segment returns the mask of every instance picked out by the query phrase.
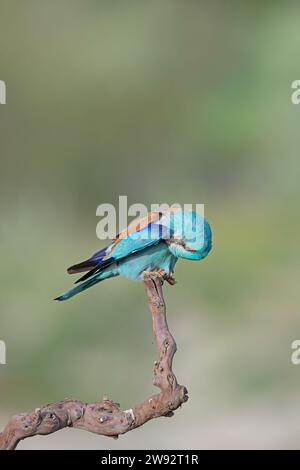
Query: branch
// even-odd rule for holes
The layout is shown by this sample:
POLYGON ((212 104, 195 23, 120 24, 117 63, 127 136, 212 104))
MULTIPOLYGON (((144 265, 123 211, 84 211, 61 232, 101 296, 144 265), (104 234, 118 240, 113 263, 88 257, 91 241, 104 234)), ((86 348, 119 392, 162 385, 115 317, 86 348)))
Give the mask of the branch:
POLYGON ((66 427, 72 427, 115 438, 144 424, 151 419, 163 416, 172 416, 174 411, 188 399, 186 388, 178 384, 172 369, 173 357, 176 351, 176 342, 169 331, 166 318, 166 309, 163 297, 161 280, 152 276, 144 279, 150 311, 152 315, 153 328, 156 339, 159 356, 159 360, 154 363, 154 385, 160 388, 160 393, 153 395, 142 403, 135 406, 131 409, 122 411, 118 404, 104 396, 101 401, 88 404, 78 400, 67 399, 55 404, 48 404, 29 413, 23 413, 13 416, 0 434, 0 450, 14 450, 21 440, 36 435, 45 435, 53 433, 66 427))

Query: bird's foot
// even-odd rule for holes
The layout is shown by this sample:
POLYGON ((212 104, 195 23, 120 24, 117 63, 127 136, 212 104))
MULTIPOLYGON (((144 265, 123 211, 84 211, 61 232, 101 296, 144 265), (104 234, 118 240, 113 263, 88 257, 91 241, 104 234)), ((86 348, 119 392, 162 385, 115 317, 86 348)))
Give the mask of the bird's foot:
POLYGON ((143 279, 145 280, 150 279, 154 280, 159 279, 163 285, 164 280, 165 281, 167 281, 170 285, 174 285, 176 282, 175 278, 174 278, 173 274, 169 274, 165 271, 162 269, 160 269, 156 271, 144 271, 143 274, 143 279))
POLYGON ((165 279, 169 284, 173 286, 174 285, 178 282, 176 281, 174 276, 173 273, 170 273, 170 275, 169 273, 165 279))
POLYGON ((156 271, 144 271, 143 274, 143 279, 146 280, 155 280, 159 279, 162 285, 165 279, 166 280, 167 273, 163 270, 160 269, 156 271))

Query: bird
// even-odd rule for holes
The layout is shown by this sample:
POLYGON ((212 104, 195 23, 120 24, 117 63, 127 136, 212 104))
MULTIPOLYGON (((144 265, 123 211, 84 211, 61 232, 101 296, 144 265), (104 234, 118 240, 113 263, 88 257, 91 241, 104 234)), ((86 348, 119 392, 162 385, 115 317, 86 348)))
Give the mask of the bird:
POLYGON ((106 279, 118 276, 122 276, 130 279, 142 281, 148 278, 159 278, 161 282, 166 281, 171 285, 175 285, 174 269, 178 259, 186 259, 195 261, 204 259, 212 249, 212 231, 207 220, 195 211, 172 208, 159 212, 149 212, 146 217, 137 219, 130 223, 126 229, 120 232, 108 246, 95 253, 88 259, 72 266, 66 270, 70 274, 85 272, 85 274, 76 281, 74 286, 54 299, 60 301, 67 300, 106 279))

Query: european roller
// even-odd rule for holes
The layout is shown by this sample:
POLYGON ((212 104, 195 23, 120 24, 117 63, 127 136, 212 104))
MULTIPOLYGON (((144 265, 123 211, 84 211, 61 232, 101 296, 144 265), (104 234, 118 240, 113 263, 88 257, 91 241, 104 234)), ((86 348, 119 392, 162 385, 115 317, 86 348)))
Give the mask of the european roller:
POLYGON ((180 209, 171 209, 163 212, 151 212, 145 217, 131 223, 125 230, 120 233, 112 243, 94 254, 87 260, 72 266, 67 270, 69 274, 87 272, 76 281, 76 285, 55 299, 60 301, 66 300, 106 279, 118 276, 122 276, 135 280, 143 280, 145 276, 158 276, 172 285, 176 282, 173 275, 175 266, 179 258, 198 261, 206 257, 212 248, 212 236, 209 223, 195 211, 184 211, 180 209))

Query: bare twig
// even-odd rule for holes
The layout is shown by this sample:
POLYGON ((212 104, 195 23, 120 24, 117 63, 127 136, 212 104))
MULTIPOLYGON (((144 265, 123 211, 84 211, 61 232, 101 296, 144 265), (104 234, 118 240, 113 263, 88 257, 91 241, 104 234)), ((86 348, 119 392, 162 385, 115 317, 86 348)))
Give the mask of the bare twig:
POLYGON ((176 351, 176 344, 168 328, 166 317, 166 310, 163 297, 161 280, 152 276, 144 280, 150 310, 152 315, 153 327, 159 353, 159 360, 155 362, 153 383, 160 388, 160 393, 153 395, 143 402, 128 410, 122 411, 118 404, 105 397, 99 402, 88 404, 78 400, 67 399, 55 404, 49 404, 28 413, 23 413, 13 416, 0 434, 0 450, 14 450, 21 440, 31 436, 51 434, 66 427, 72 427, 86 430, 98 434, 116 438, 121 434, 125 433, 144 424, 151 419, 163 416, 172 416, 174 411, 188 399, 186 388, 178 384, 172 369, 173 357, 176 351))

